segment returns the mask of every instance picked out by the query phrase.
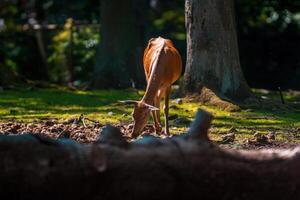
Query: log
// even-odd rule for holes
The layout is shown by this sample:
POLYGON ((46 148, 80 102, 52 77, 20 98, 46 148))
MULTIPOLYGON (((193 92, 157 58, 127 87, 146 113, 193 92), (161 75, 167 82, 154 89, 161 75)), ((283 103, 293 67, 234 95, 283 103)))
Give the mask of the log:
POLYGON ((151 136, 146 136, 130 143, 123 138, 119 129, 108 125, 103 131, 95 144, 82 145, 67 139, 52 140, 36 135, 0 136, 0 199, 105 199, 221 199, 300 199, 300 148, 281 151, 248 151, 226 150, 222 149, 210 142, 207 136, 209 126, 212 116, 203 111, 199 111, 195 120, 188 133, 168 138, 162 139, 151 136))

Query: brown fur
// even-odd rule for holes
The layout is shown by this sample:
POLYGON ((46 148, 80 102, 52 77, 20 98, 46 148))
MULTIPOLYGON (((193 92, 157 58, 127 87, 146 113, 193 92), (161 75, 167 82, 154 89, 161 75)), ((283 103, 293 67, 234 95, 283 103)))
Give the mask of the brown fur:
POLYGON ((152 116, 154 120, 156 132, 159 133, 161 130, 160 115, 160 111, 152 109, 144 105, 146 104, 154 106, 159 109, 160 103, 161 98, 165 98, 165 120, 166 126, 165 133, 168 134, 169 133, 168 126, 168 107, 169 95, 171 90, 171 86, 180 76, 182 69, 182 65, 181 56, 173 45, 172 41, 161 37, 150 39, 146 48, 144 52, 144 58, 143 58, 145 74, 147 82, 147 88, 144 96, 141 101, 135 104, 135 108, 133 113, 134 123, 134 128, 132 134, 133 137, 137 137, 145 126, 147 122, 149 115, 150 111, 152 112, 152 116))

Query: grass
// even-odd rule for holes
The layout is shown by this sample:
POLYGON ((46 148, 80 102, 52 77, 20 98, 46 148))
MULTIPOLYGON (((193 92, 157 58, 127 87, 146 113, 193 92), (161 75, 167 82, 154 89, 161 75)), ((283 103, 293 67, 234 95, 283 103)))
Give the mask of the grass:
MULTIPOLYGON (((121 121, 124 117, 123 114, 128 114, 130 109, 126 108, 123 106, 117 106, 118 101, 127 98, 125 97, 134 99, 138 97, 138 94, 130 91, 118 91, 114 90, 100 91, 69 91, 61 89, 35 89, 31 91, 22 90, 18 91, 5 91, 0 93, 0 119, 1 121, 9 119, 23 120, 25 122, 29 122, 41 117, 54 117, 62 120, 70 118, 77 117, 82 114, 100 121, 102 123, 116 123, 121 121), (112 115, 108 115, 109 111, 114 113, 112 115)), ((129 120, 129 116, 126 116, 125 119, 129 120)))
MULTIPOLYGON (((50 117, 57 118, 62 121, 71 118, 77 117, 82 114, 103 124, 108 123, 116 124, 122 122, 131 122, 131 117, 132 107, 123 105, 117 101, 121 100, 132 99, 140 99, 143 93, 132 90, 115 90, 81 91, 71 91, 63 89, 32 89, 30 90, 9 90, 0 92, 0 121, 5 121, 13 119, 27 123, 38 119, 39 118, 50 117)), ((253 109, 248 109, 235 112, 230 112, 219 110, 216 108, 194 102, 184 102, 179 105, 171 101, 170 115, 176 115, 183 120, 181 122, 171 121, 171 132, 174 133, 184 132, 188 129, 189 123, 193 118, 197 109, 202 108, 212 113, 215 118, 211 130, 211 138, 218 141, 231 127, 235 127, 238 131, 237 139, 242 139, 252 137, 253 133, 257 131, 263 134, 275 129, 279 135, 278 139, 287 140, 291 134, 296 135, 300 124, 300 112, 292 111, 253 109)), ((299 99, 299 97, 289 95, 287 99, 299 99)), ((272 98, 273 93, 269 95, 272 98)), ((297 140, 298 136, 293 138, 297 140)), ((256 93, 261 95, 257 90, 256 93)))

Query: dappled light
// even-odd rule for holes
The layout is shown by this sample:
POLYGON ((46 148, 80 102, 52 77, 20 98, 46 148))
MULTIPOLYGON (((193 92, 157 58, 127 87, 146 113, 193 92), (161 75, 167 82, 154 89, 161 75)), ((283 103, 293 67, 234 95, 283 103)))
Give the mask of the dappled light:
POLYGON ((63 199, 81 200, 112 199, 162 199, 183 200, 187 199, 290 200, 300 199, 300 55, 300 0, 271 1, 235 0, 102 0, 76 1, 56 0, 0 0, 0 199, 20 200, 63 199))
MULTIPOLYGON (((45 117, 58 119, 58 121, 63 122, 73 118, 77 118, 82 114, 89 118, 97 121, 104 126, 107 123, 116 124, 129 124, 132 118, 131 114, 133 110, 132 106, 119 103, 120 100, 133 99, 141 99, 143 91, 125 90, 71 91, 67 91, 63 89, 36 89, 31 91, 6 91, 1 93, 0 106, 1 122, 14 120, 21 121, 28 123, 45 118, 45 117)), ((170 102, 170 130, 171 134, 178 134, 187 131, 197 109, 201 108, 206 110, 214 115, 214 119, 210 133, 210 138, 217 141, 221 140, 221 136, 227 134, 230 129, 234 127, 238 130, 237 134, 238 136, 237 143, 243 143, 244 138, 251 138, 255 132, 259 132, 263 134, 267 134, 271 131, 277 131, 277 139, 284 141, 293 137, 290 132, 300 126, 300 113, 295 111, 274 111, 263 109, 248 109, 236 112, 223 111, 211 106, 183 99, 183 103, 178 104, 174 98, 170 102)), ((299 97, 289 94, 289 99, 295 99, 299 97)), ((293 141, 297 141, 300 139, 297 134, 293 141)), ((264 94, 257 92, 258 96, 264 94)), ((268 96, 272 99, 272 94, 268 96)), ((163 117, 163 112, 160 116, 163 117)))

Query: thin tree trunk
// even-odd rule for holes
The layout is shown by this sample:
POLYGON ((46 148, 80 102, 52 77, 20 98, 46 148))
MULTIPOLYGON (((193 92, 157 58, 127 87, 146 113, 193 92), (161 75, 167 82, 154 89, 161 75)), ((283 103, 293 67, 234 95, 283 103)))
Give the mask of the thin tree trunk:
POLYGON ((68 80, 67 80, 70 85, 74 80, 74 68, 73 64, 74 66, 73 59, 73 45, 74 41, 72 40, 74 40, 73 35, 73 28, 74 30, 73 25, 73 18, 69 28, 70 33, 69 44, 68 56, 66 57, 68 58, 67 61, 68 68, 69 74, 68 80))
POLYGON ((125 0, 121 1, 115 0, 103 0, 101 3, 101 33, 100 42, 97 54, 97 59, 94 71, 93 86, 96 88, 123 88, 130 87, 134 84, 140 84, 143 82, 144 76, 142 64, 142 52, 140 32, 137 26, 137 21, 134 6, 134 0, 125 0))
POLYGON ((234 4, 233 0, 229 0, 225 1, 221 0, 186 0, 185 8, 187 36, 187 61, 185 75, 185 88, 188 93, 199 93, 202 87, 204 86, 212 90, 221 98, 228 98, 237 101, 243 100, 251 96, 251 92, 246 82, 242 72, 240 64, 234 13, 234 4))
MULTIPOLYGON (((42 65, 38 67, 42 68, 42 70, 38 70, 42 73, 39 78, 43 79, 41 80, 45 80, 49 81, 50 77, 49 69, 47 61, 47 55, 45 41, 45 37, 44 33, 42 29, 40 29, 35 31, 35 35, 37 43, 39 53, 41 57, 42 63, 42 65)), ((36 19, 39 24, 43 24, 44 19, 43 18, 43 9, 41 6, 41 2, 38 1, 40 0, 33 0, 32 3, 33 9, 36 13, 37 14, 36 19)))
POLYGON ((43 71, 43 76, 41 77, 45 77, 45 80, 49 80, 49 71, 48 67, 47 58, 46 50, 44 42, 42 30, 38 30, 35 32, 36 38, 36 39, 40 55, 42 59, 43 65, 39 67, 41 67, 43 68, 42 73, 43 71))

